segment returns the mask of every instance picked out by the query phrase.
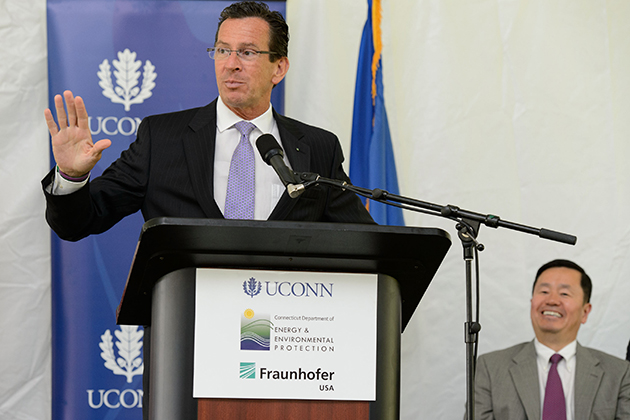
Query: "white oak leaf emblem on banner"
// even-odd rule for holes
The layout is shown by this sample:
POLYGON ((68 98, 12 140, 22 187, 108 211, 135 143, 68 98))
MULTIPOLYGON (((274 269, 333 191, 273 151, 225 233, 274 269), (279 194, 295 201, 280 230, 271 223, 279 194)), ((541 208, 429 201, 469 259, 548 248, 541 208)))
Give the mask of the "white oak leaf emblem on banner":
POLYGON ((111 60, 114 68, 113 74, 116 80, 116 86, 114 86, 112 79, 112 68, 106 58, 99 66, 99 70, 97 74, 100 80, 98 85, 103 89, 102 94, 114 103, 123 104, 125 111, 129 111, 132 104, 139 104, 152 95, 152 90, 155 86, 155 80, 157 76, 154 65, 148 60, 145 61, 142 74, 142 84, 138 86, 141 73, 139 70, 142 65, 142 61, 136 60, 137 54, 127 49, 117 54, 118 59, 111 60))
POLYGON ((118 351, 118 357, 116 357, 113 344, 113 338, 108 328, 102 336, 99 345, 101 352, 101 357, 105 361, 104 365, 115 374, 125 376, 128 383, 131 383, 133 376, 143 374, 143 361, 141 355, 143 332, 138 326, 128 326, 122 325, 119 330, 115 330, 115 335, 118 340, 115 345, 118 351))

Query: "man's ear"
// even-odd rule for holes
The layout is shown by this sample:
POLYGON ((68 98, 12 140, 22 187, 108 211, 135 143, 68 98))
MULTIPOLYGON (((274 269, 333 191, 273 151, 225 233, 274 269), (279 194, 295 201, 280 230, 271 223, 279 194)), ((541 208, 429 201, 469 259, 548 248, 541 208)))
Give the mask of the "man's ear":
POLYGON ((588 303, 584 305, 583 309, 583 313, 581 323, 584 324, 586 323, 588 316, 592 308, 592 307, 591 303, 588 303))
POLYGON ((289 62, 288 57, 282 57, 274 63, 276 66, 274 75, 271 82, 275 85, 279 84, 283 79, 287 73, 289 69, 289 62))

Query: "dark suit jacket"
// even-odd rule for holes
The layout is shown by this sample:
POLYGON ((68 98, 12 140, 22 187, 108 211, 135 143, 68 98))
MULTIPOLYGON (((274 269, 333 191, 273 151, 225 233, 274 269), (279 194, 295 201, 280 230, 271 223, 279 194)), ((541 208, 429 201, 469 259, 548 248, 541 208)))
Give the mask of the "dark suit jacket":
MULTIPOLYGON (((213 177, 216 128, 216 100, 205 107, 146 117, 139 128, 137 139, 101 176, 94 179, 85 188, 66 196, 56 196, 46 193, 47 206, 46 217, 50 226, 63 239, 76 241, 91 234, 104 232, 126 216, 141 210, 145 221, 157 217, 210 218, 224 218, 213 197, 213 177)), ((274 113, 284 150, 293 169, 298 172, 313 172, 325 177, 350 181, 342 167, 343 155, 338 139, 331 133, 274 113)), ((318 186, 308 190, 296 199, 291 199, 285 191, 268 220, 285 220, 360 223, 375 223, 354 193, 318 186)), ((41 183, 45 186, 51 183, 55 172, 51 171, 41 183)))
MULTIPOLYGON (((539 420, 541 416, 541 406, 536 352, 533 341, 514 346, 510 348, 482 355, 478 360, 475 381, 475 419, 518 420, 522 419, 539 420)), ((630 419, 630 364, 626 361, 596 350, 583 347, 578 343, 576 353, 576 366, 574 391, 575 409, 575 420, 599 420, 630 419)))

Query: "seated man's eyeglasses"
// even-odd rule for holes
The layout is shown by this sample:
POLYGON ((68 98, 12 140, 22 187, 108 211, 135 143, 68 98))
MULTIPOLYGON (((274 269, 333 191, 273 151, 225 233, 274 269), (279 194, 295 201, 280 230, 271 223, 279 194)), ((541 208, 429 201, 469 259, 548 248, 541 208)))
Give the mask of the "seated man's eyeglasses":
POLYGON ((215 60, 222 60, 226 59, 230 56, 232 52, 235 52, 238 58, 245 61, 252 61, 256 59, 260 54, 273 54, 278 55, 277 53, 268 51, 259 51, 251 49, 241 49, 233 50, 225 48, 207 48, 208 53, 210 57, 215 60))

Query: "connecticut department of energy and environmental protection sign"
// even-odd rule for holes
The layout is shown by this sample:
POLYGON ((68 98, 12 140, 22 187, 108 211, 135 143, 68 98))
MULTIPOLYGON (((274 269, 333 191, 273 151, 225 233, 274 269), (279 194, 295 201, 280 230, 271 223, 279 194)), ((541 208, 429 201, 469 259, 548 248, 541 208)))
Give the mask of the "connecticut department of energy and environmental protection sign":
POLYGON ((203 269, 197 269, 194 370, 194 397, 284 399, 375 400, 376 376, 376 336, 377 274, 365 274, 203 269))

